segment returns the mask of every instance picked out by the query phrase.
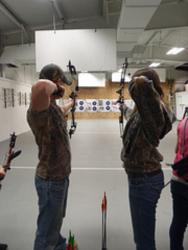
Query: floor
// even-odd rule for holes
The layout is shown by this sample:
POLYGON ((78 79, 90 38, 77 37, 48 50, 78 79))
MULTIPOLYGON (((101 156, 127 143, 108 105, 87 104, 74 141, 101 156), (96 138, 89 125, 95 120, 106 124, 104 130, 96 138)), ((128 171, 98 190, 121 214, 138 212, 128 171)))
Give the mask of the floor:
MULTIPOLYGON (((104 191, 106 192, 108 205, 107 218, 107 250, 135 250, 133 241, 128 202, 127 191, 127 178, 122 168, 120 158, 121 142, 119 134, 118 120, 78 120, 77 129, 71 140, 72 154, 72 171, 70 179, 70 184, 67 213, 62 230, 62 233, 67 237, 70 229, 74 235, 80 250, 97 250, 101 249, 101 203, 104 191)), ((18 136, 16 147, 22 149, 22 153, 12 164, 12 169, 8 173, 6 178, 2 183, 0 209, 0 242, 6 242, 9 246, 9 250, 32 250, 33 243, 36 225, 37 209, 37 199, 33 182, 36 163, 37 165, 37 149, 34 142, 32 134, 29 132, 18 136)), ((163 190, 157 211, 156 236, 157 250, 165 250, 169 249, 169 242, 168 231, 171 218, 171 198, 169 190, 169 185, 163 190)), ((170 179, 171 173, 170 168, 165 164, 173 162, 176 137, 176 123, 173 129, 161 143, 159 148, 164 156, 163 168, 166 182, 170 179)), ((8 147, 8 140, 0 143, 1 154, 0 160, 3 161, 3 157, 8 147)), ((188 249, 188 238, 186 232, 185 239, 185 249, 188 249)))

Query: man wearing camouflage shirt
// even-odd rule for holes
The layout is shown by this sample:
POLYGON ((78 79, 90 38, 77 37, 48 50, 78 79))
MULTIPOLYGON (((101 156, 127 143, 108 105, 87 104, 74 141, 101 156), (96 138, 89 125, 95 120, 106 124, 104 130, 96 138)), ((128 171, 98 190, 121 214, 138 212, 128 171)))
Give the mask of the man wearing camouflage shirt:
POLYGON ((36 236, 34 244, 34 250, 66 250, 66 239, 60 235, 60 232, 63 220, 65 216, 67 196, 69 183, 69 177, 71 170, 71 153, 69 139, 67 129, 66 114, 73 105, 73 101, 71 99, 64 107, 60 107, 57 105, 55 100, 63 97, 65 89, 62 84, 69 83, 60 67, 54 64, 49 64, 42 69, 39 76, 40 80, 35 83, 32 87, 31 103, 27 113, 27 117, 28 123, 33 133, 39 151, 38 156, 39 160, 36 171, 35 184, 38 196, 39 214, 37 222, 37 227, 36 236))

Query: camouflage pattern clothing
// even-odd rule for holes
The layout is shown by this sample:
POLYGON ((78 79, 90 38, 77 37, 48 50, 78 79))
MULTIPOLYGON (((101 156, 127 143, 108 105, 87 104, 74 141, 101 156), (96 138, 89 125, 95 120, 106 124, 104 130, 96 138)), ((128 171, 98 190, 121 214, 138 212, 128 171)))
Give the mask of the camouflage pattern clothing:
MULTIPOLYGON (((121 159, 123 162, 124 167, 127 173, 147 173, 159 170, 161 166, 160 162, 163 160, 163 156, 160 153, 157 148, 161 139, 170 131, 172 127, 170 111, 166 108, 159 95, 157 91, 155 90, 151 81, 147 81, 143 84, 139 84, 133 81, 129 82, 129 91, 131 96, 135 103, 136 107, 135 111, 133 111, 128 120, 126 125, 122 139, 123 141, 123 148, 121 154, 121 159)), ((130 112, 127 108, 125 111, 130 112)))
POLYGON ((49 108, 46 110, 39 112, 32 110, 32 107, 30 106, 27 112, 27 117, 28 123, 35 137, 35 140, 38 146, 39 152, 38 154, 39 162, 37 166, 36 175, 47 180, 62 180, 71 173, 71 159, 70 144, 67 129, 67 123, 63 113, 60 108, 56 104, 55 102, 51 102, 49 108))

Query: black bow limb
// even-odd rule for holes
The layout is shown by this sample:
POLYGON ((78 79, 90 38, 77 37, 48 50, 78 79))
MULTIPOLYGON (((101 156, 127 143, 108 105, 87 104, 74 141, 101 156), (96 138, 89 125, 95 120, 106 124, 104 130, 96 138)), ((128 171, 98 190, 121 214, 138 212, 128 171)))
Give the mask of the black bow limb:
POLYGON ((76 102, 77 93, 79 90, 78 82, 77 78, 77 74, 75 66, 71 64, 71 61, 69 60, 68 66, 70 74, 71 74, 72 80, 76 82, 75 88, 74 89, 71 93, 69 97, 73 100, 73 104, 71 110, 71 126, 69 130, 69 133, 70 139, 74 133, 75 133, 77 125, 77 123, 75 119, 76 102))
MULTIPOLYGON (((17 136, 16 136, 14 131, 11 135, 10 133, 9 149, 7 154, 6 155, 5 160, 3 166, 3 167, 6 173, 7 170, 10 170, 10 165, 12 160, 21 154, 21 150, 14 151, 16 140, 17 136)), ((3 176, 0 180, 4 178, 3 176)))
POLYGON ((119 103, 120 105, 119 109, 120 109, 119 123, 120 131, 120 137, 124 136, 123 135, 124 125, 124 114, 123 116, 124 110, 123 112, 124 106, 123 108, 124 104, 124 91, 125 81, 126 71, 128 67, 128 61, 126 57, 125 60, 125 61, 122 66, 121 74, 120 85, 120 89, 117 90, 116 93, 119 94, 119 97, 116 103, 119 103))
POLYGON ((188 116, 188 106, 186 106, 184 111, 183 118, 185 118, 185 116, 188 116))
POLYGON ((10 168, 11 161, 19 155, 21 154, 21 150, 15 151, 14 151, 17 135, 16 137, 15 132, 14 132, 11 134, 10 135, 9 149, 7 155, 5 159, 5 163, 3 165, 3 169, 4 167, 5 171, 9 170, 10 168))

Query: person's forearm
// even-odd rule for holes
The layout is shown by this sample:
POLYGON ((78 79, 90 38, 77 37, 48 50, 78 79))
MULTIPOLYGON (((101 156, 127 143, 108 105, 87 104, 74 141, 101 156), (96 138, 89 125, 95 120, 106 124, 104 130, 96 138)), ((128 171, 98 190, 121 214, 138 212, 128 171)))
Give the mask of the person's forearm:
POLYGON ((46 80, 44 80, 42 79, 38 81, 39 85, 40 83, 44 89, 45 93, 46 91, 47 96, 48 96, 50 97, 54 92, 58 90, 57 85, 51 81, 49 80, 44 79, 46 80))
POLYGON ((123 107, 123 111, 125 119, 128 120, 130 117, 133 111, 134 110, 130 108, 124 103, 123 107))
POLYGON ((44 110, 48 108, 50 103, 50 99, 53 93, 57 90, 57 86, 51 81, 44 79, 42 79, 40 80, 32 86, 32 97, 31 101, 33 110, 40 111, 44 110))
POLYGON ((0 168, 0 176, 1 178, 5 176, 5 171, 3 167, 1 165, 0 168))

